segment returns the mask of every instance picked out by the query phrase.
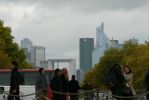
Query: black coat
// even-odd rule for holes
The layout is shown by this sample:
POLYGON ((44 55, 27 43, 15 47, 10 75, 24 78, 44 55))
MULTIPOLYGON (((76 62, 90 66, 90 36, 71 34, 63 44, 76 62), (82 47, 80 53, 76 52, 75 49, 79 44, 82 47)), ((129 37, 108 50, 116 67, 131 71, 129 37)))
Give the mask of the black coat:
POLYGON ((145 77, 145 81, 146 89, 149 90, 149 71, 148 69, 146 76, 145 77))
POLYGON ((69 92, 72 93, 77 93, 80 88, 79 82, 77 80, 73 79, 70 81, 69 82, 69 92))
POLYGON ((13 69, 12 70, 11 75, 11 79, 10 86, 12 90, 16 89, 17 91, 19 88, 19 73, 17 68, 13 69))
POLYGON ((58 92, 62 92, 62 82, 61 77, 60 77, 56 75, 52 78, 50 85, 51 89, 58 92))

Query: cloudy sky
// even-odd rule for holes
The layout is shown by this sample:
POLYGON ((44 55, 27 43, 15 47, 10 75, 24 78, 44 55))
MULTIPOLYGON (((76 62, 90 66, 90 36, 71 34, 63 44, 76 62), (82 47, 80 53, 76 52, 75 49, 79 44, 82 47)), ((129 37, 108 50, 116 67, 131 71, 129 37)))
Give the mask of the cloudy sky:
POLYGON ((134 37, 138 38, 140 42, 142 42, 149 39, 149 12, 148 14, 149 6, 149 0, 0 0, 0 19, 4 21, 6 25, 12 27, 12 33, 15 38, 15 41, 20 44, 20 40, 24 38, 28 38, 32 41, 34 45, 40 45, 46 47, 46 58, 76 58, 78 61, 79 53, 79 38, 84 37, 95 37, 96 28, 101 22, 105 22, 105 31, 108 37, 111 38, 117 39, 122 42, 131 38, 134 37))

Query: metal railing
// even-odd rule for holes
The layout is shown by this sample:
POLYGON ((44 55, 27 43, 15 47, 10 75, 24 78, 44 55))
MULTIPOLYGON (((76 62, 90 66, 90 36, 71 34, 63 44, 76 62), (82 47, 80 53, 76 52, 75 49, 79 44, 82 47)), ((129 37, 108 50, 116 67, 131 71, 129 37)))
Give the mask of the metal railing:
MULTIPOLYGON (((136 98, 138 100, 146 100, 146 95, 149 94, 149 91, 143 91, 143 93, 138 94, 134 96, 122 96, 112 95, 109 91, 107 92, 103 91, 99 91, 99 89, 96 89, 92 90, 81 90, 77 93, 65 93, 54 91, 52 91, 52 93, 64 95, 70 96, 74 95, 78 95, 79 96, 79 100, 112 100, 113 98, 122 99, 127 99, 136 98)), ((8 93, 8 91, 1 91, 0 89, 0 95, 7 95, 7 96, 9 95, 18 97, 22 98, 20 99, 23 100, 23 97, 32 96, 30 95, 35 95, 41 92, 43 90, 41 90, 37 92, 25 95, 21 92, 20 91, 20 95, 13 95, 8 93)), ((50 100, 49 98, 43 95, 41 95, 39 96, 34 99, 39 100, 40 100, 41 96, 43 98, 45 98, 45 100, 50 100)), ((7 97, 3 96, 3 100, 7 100, 7 97)))

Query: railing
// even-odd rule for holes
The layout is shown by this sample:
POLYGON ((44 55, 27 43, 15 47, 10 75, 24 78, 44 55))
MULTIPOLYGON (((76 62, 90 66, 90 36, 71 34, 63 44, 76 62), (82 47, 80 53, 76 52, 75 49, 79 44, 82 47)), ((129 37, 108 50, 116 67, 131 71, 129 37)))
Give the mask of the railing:
MULTIPOLYGON (((126 96, 128 97, 124 96, 120 96, 112 95, 109 91, 107 92, 100 91, 97 89, 93 89, 95 90, 81 90, 77 93, 64 93, 53 91, 51 92, 58 94, 70 96, 74 95, 78 95, 79 99, 80 100, 112 100, 114 98, 121 99, 119 100, 124 99, 128 99, 135 98, 137 100, 146 100, 146 95, 149 94, 149 91, 143 91, 143 93, 138 94, 134 96, 126 96)), ((8 95, 19 97, 22 99, 20 100, 23 100, 23 98, 28 96, 35 95, 38 93, 39 93, 43 90, 41 90, 37 92, 25 95, 24 96, 22 92, 20 92, 20 95, 13 95, 8 93, 8 91, 4 91, 0 90, 0 95, 3 95, 3 99, 0 100, 7 100, 7 96, 6 98, 5 95, 9 96, 8 95)), ((43 95, 38 96, 40 97, 33 98, 36 100, 40 100, 41 96, 43 98, 45 98, 45 100, 50 100, 49 98, 43 95)))

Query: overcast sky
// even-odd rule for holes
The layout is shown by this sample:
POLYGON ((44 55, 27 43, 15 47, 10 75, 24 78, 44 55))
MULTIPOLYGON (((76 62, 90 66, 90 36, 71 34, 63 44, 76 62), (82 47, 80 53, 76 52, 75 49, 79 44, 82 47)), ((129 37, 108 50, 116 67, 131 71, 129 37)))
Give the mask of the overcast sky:
POLYGON ((149 39, 149 12, 148 14, 149 6, 149 0, 0 0, 0 19, 4 21, 6 25, 12 27, 12 34, 15 38, 15 41, 20 44, 20 40, 24 38, 29 38, 33 43, 35 45, 46 46, 46 58, 76 58, 78 62, 79 52, 79 38, 86 37, 95 37, 96 28, 101 22, 105 22, 105 31, 108 37, 111 38, 118 39, 122 44, 122 42, 131 38, 134 36, 141 42, 149 39))

